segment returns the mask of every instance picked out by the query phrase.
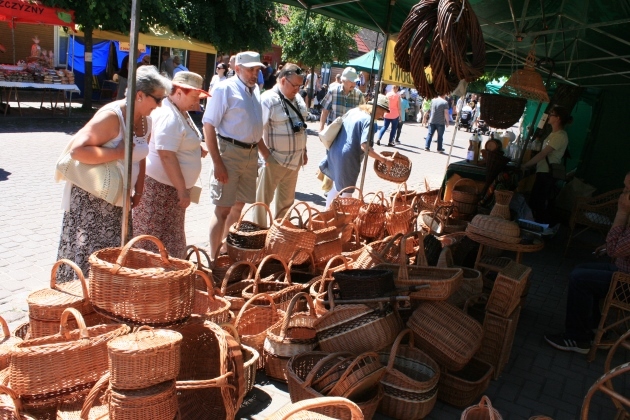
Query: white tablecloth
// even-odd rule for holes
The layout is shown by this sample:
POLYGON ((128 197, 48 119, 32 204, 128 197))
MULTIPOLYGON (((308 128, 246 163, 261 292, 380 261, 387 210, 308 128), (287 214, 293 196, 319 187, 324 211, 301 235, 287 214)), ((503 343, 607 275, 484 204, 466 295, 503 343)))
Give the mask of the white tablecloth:
POLYGON ((52 89, 68 91, 80 93, 78 86, 74 84, 50 84, 38 83, 18 82, 14 82, 0 81, 0 87, 14 88, 24 88, 47 89, 52 89))

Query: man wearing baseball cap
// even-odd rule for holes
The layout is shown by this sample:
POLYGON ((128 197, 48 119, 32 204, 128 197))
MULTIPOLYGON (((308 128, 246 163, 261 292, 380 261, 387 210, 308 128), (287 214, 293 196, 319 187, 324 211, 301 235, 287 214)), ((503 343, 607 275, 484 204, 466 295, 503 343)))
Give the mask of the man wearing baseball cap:
POLYGON ((250 51, 237 53, 235 60, 235 77, 227 79, 217 85, 212 92, 212 97, 208 102, 202 121, 205 140, 213 163, 210 178, 210 196, 215 209, 211 217, 209 241, 211 255, 214 257, 227 233, 227 227, 237 221, 245 203, 253 203, 256 199, 256 182, 258 166, 258 142, 262 139, 263 123, 260 92, 257 82, 258 71, 263 67, 258 53, 250 51))

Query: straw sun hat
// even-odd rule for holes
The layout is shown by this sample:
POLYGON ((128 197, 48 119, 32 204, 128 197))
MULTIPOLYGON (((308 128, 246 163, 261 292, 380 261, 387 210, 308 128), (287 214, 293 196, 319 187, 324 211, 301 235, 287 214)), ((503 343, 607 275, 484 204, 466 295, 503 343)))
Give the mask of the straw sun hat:
POLYGON ((211 96, 207 91, 202 90, 203 81, 202 77, 196 73, 187 71, 181 71, 174 75, 172 80, 172 84, 182 88, 194 90, 200 92, 200 98, 206 98, 211 96))

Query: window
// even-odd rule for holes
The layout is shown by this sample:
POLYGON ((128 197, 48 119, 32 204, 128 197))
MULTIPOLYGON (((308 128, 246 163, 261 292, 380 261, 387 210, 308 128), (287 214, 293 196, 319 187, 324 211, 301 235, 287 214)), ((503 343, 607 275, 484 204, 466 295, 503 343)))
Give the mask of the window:
POLYGON ((63 28, 59 26, 55 26, 54 51, 55 49, 55 59, 54 66, 66 67, 68 60, 68 54, 71 53, 68 48, 70 42, 70 38, 67 32, 63 28))

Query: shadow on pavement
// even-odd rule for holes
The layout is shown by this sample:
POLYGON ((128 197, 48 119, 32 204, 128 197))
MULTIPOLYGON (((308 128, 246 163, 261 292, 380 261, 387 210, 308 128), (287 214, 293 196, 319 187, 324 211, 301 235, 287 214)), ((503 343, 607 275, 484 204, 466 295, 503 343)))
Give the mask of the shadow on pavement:
POLYGON ((298 201, 303 201, 321 206, 325 206, 326 200, 322 195, 311 193, 306 193, 296 192, 295 197, 298 201))
POLYGON ((11 174, 12 173, 4 170, 5 169, 0 168, 0 181, 4 181, 8 180, 8 179, 11 174))

